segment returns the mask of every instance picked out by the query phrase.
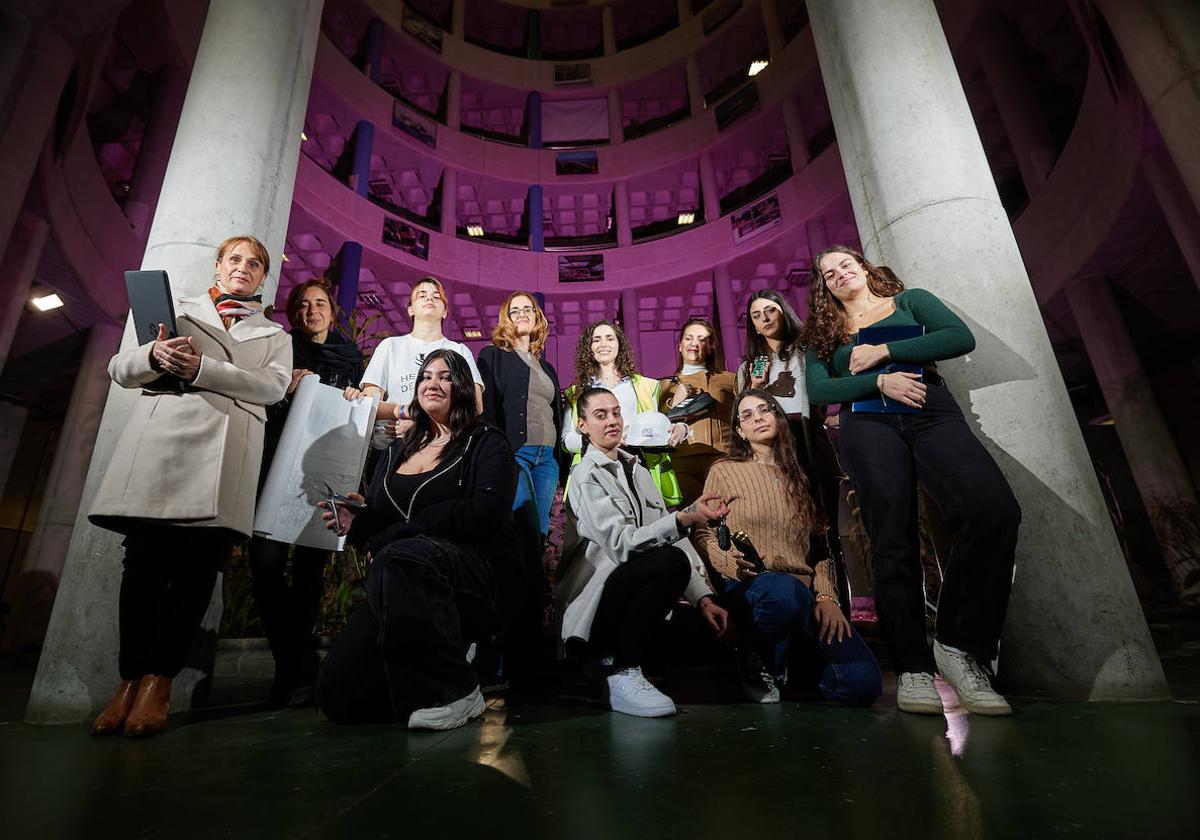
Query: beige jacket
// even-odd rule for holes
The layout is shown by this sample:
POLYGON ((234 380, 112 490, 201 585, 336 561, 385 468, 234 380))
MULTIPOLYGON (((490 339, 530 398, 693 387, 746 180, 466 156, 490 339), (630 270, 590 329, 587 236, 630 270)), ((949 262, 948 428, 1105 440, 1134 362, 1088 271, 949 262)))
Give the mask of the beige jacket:
MULTIPOLYGON (((191 337, 202 357, 197 377, 185 393, 164 393, 143 389, 120 436, 88 516, 98 526, 126 533, 130 519, 152 520, 168 524, 227 528, 251 536, 263 442, 265 406, 282 400, 292 375, 292 345, 288 333, 261 314, 250 316, 225 329, 207 293, 175 300, 178 335, 191 337)), ((113 381, 125 388, 143 388, 161 376, 151 366, 150 343, 120 352, 110 360, 108 371, 113 381)))
POLYGON ((567 498, 567 528, 556 590, 556 600, 562 607, 561 639, 577 638, 587 640, 607 577, 622 563, 638 552, 673 544, 687 555, 692 569, 690 580, 683 594, 693 604, 711 593, 703 563, 686 536, 679 533, 675 515, 667 511, 661 494, 648 471, 628 452, 618 450, 618 461, 611 460, 596 447, 590 447, 572 473, 567 498), (638 497, 632 499, 617 476, 617 470, 625 470, 638 497))

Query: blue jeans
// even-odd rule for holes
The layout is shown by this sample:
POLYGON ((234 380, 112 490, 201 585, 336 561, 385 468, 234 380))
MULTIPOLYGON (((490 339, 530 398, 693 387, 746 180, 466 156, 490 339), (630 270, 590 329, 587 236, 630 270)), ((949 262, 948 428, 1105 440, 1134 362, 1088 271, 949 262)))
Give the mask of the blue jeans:
POLYGON ((765 654, 764 659, 775 675, 787 674, 790 665, 794 672, 808 671, 797 662, 805 657, 816 660, 816 684, 824 697, 849 705, 866 706, 874 702, 882 692, 882 674, 869 648, 857 632, 838 641, 825 642, 820 640, 818 626, 814 616, 814 593, 804 582, 788 573, 763 572, 748 581, 727 583, 722 603, 733 613, 736 621, 740 615, 750 638, 750 643, 765 654))
POLYGON ((548 446, 526 445, 517 449, 515 453, 516 464, 518 468, 518 481, 513 506, 514 511, 531 502, 536 508, 537 518, 542 536, 548 534, 550 517, 558 482, 559 468, 554 455, 554 447, 548 446))

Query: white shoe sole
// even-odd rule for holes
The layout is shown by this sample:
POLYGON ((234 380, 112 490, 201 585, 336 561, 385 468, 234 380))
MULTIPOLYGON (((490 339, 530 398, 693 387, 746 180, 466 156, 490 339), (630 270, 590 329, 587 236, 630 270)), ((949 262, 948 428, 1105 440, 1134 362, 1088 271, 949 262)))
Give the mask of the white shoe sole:
POLYGON ((897 698, 897 708, 902 711, 912 714, 933 715, 944 715, 944 706, 940 701, 936 704, 930 701, 903 701, 897 698))
POLYGON ((486 705, 480 692, 476 689, 472 704, 462 712, 456 714, 452 713, 445 707, 438 709, 439 715, 427 714, 422 717, 422 712, 433 712, 434 710, 423 709, 414 711, 408 720, 408 728, 414 730, 422 730, 443 731, 461 727, 473 719, 482 715, 486 709, 486 705))
POLYGON ((956 693, 960 705, 969 712, 973 714, 987 716, 1008 716, 1013 714, 1011 707, 1006 704, 1002 706, 998 705, 982 705, 969 702, 960 694, 956 693))
POLYGON ((650 718, 671 716, 676 714, 677 710, 673 703, 669 707, 663 706, 650 708, 642 707, 626 707, 622 704, 610 704, 610 709, 615 712, 632 716, 650 718))

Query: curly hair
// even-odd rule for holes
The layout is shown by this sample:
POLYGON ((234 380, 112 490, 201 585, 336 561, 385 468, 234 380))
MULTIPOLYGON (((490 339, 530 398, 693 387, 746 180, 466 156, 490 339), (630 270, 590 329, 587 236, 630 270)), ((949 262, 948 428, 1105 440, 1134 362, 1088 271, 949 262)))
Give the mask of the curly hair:
POLYGON ((548 322, 535 297, 528 292, 519 291, 511 293, 500 306, 498 323, 492 332, 491 339, 493 344, 507 351, 513 350, 517 342, 518 335, 516 326, 508 313, 513 301, 519 297, 526 297, 531 303, 534 310, 534 324, 529 337, 530 341, 529 353, 536 358, 541 356, 548 337, 548 322))
POLYGON ((807 478, 798 460, 796 442, 790 429, 787 416, 774 396, 761 389, 751 388, 740 393, 734 403, 730 420, 731 427, 735 432, 731 434, 728 454, 720 460, 732 462, 748 462, 753 460, 753 451, 748 440, 740 434, 740 406, 749 397, 755 397, 764 401, 769 407, 776 420, 776 434, 771 444, 772 455, 774 462, 783 474, 785 488, 795 505, 800 526, 806 531, 823 530, 825 526, 814 503, 807 478))
POLYGON ((765 289, 753 293, 748 300, 746 314, 746 335, 745 356, 742 363, 747 369, 754 358, 758 356, 771 356, 772 352, 765 337, 758 333, 751 316, 751 308, 756 300, 763 299, 769 301, 779 308, 783 322, 783 333, 780 339, 781 344, 778 354, 780 361, 786 362, 792 353, 803 347, 802 338, 804 325, 789 303, 783 297, 773 290, 765 289))
POLYGON ((809 315, 804 329, 803 342, 815 351, 818 357, 827 361, 831 359, 836 348, 850 341, 850 326, 843 305, 828 288, 822 276, 820 265, 821 258, 833 253, 844 253, 855 259, 867 274, 869 292, 881 297, 893 297, 904 290, 904 285, 891 269, 885 266, 874 266, 858 251, 850 247, 838 245, 826 248, 813 257, 811 287, 809 298, 809 315))
MULTIPOLYGON (((680 330, 678 340, 680 344, 689 327, 698 325, 703 327, 709 332, 708 351, 704 360, 704 366, 710 374, 717 373, 724 371, 724 366, 720 349, 720 338, 718 333, 711 322, 701 317, 691 317, 683 325, 680 330)), ((677 365, 673 376, 678 377, 682 372, 684 361, 682 353, 677 350, 677 365)))
POLYGON ((315 277, 301 283, 293 288, 288 295, 285 310, 290 325, 295 329, 301 329, 303 324, 300 311, 304 296, 309 289, 317 288, 324 292, 329 302, 332 323, 337 324, 338 310, 330 282, 324 277, 315 277))
POLYGON ((581 336, 577 348, 575 378, 570 390, 577 394, 591 386, 593 378, 598 376, 600 367, 593 357, 591 347, 594 331, 601 326, 608 326, 614 330, 618 341, 618 353, 615 360, 615 364, 619 377, 633 377, 639 373, 629 342, 621 328, 609 320, 600 320, 588 326, 581 336))

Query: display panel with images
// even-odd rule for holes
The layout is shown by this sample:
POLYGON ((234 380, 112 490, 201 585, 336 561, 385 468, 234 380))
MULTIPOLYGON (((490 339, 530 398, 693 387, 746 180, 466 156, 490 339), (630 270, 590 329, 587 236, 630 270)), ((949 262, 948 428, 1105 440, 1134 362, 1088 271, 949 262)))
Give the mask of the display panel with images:
POLYGON ((744 241, 782 223, 781 210, 777 194, 773 193, 731 214, 731 224, 735 245, 744 241))
POLYGON ((393 124, 398 128, 429 146, 436 148, 437 142, 437 130, 435 122, 408 108, 398 101, 393 103, 393 124))
POLYGON ((387 244, 405 251, 423 260, 427 260, 429 252, 429 237, 428 233, 397 219, 385 218, 383 230, 383 241, 387 244))
POLYGON ((404 31, 411 35, 423 44, 438 53, 442 53, 442 30, 436 23, 410 6, 405 5, 403 14, 402 27, 404 31))
POLYGON ((559 282, 592 282, 604 280, 604 263, 602 254, 587 254, 585 255, 561 255, 558 259, 559 282))

